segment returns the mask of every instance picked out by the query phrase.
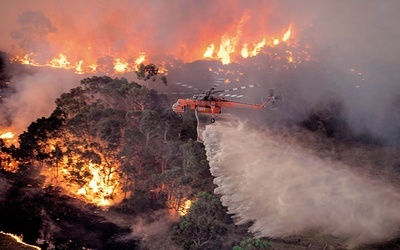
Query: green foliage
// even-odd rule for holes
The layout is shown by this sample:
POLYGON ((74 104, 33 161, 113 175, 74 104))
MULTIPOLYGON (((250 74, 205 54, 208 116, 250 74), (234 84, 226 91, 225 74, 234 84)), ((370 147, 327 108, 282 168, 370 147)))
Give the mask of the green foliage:
MULTIPOLYGON (((112 185, 118 184, 125 199, 120 205, 115 207, 121 211, 138 214, 151 210, 167 207, 177 209, 186 199, 190 199, 196 193, 214 188, 210 174, 203 145, 194 140, 196 136, 196 119, 190 114, 181 118, 172 111, 170 103, 165 96, 138 84, 122 78, 95 77, 81 79, 81 85, 63 94, 56 100, 57 108, 49 118, 42 118, 31 124, 27 131, 19 137, 21 147, 17 150, 20 160, 43 160, 43 166, 54 170, 56 177, 62 176, 68 185, 83 186, 89 183, 93 174, 87 163, 96 165, 101 182, 112 185), (113 175, 120 177, 118 182, 112 182, 113 175)), ((221 239, 226 233, 226 212, 218 198, 208 193, 199 193, 190 213, 184 219, 177 230, 180 240, 187 242, 185 238, 194 233, 196 244, 185 243, 185 245, 217 247, 223 243, 221 239)))
POLYGON ((210 183, 211 179, 206 177, 209 176, 209 167, 208 162, 205 156, 205 150, 203 145, 191 139, 190 139, 179 147, 182 160, 182 173, 183 177, 182 182, 183 180, 186 184, 190 182, 190 186, 195 189, 198 189, 199 192, 205 189, 206 186, 210 187, 212 184, 210 183))
POLYGON ((182 119, 171 110, 169 102, 164 95, 158 95, 157 92, 123 78, 96 77, 81 79, 81 85, 63 94, 56 100, 57 108, 51 117, 39 119, 29 127, 27 132, 20 136, 19 159, 41 160, 50 168, 56 169, 55 177, 62 176, 68 182, 80 187, 88 183, 93 175, 87 163, 95 164, 102 182, 113 185, 113 176, 120 176, 119 185, 126 199, 121 206, 126 210, 138 213, 162 206, 177 209, 183 201, 197 192, 213 185, 209 173, 203 145, 191 139, 197 136, 188 135, 196 131, 194 118, 190 116, 182 119))
POLYGON ((270 243, 261 239, 248 238, 246 239, 241 241, 239 246, 235 246, 234 245, 233 250, 260 250, 270 248, 270 243))
MULTIPOLYGON (((144 65, 145 64, 141 64, 139 65, 138 65, 136 73, 139 80, 144 80, 144 81, 152 79, 154 81, 157 79, 155 78, 159 73, 159 71, 156 65, 152 64, 144 65)), ((161 79, 164 84, 167 85, 167 80, 166 76, 162 76, 161 79)))
POLYGON ((216 249, 223 245, 223 237, 227 234, 226 215, 226 211, 219 199, 214 195, 206 192, 202 192, 197 195, 197 200, 193 203, 188 212, 188 214, 182 217, 178 225, 174 228, 175 240, 183 245, 184 249, 216 249))
POLYGON ((49 157, 48 153, 43 150, 43 147, 50 138, 57 137, 59 130, 64 123, 65 119, 65 115, 60 109, 56 108, 49 118, 39 118, 28 127, 27 131, 23 132, 19 137, 19 149, 15 153, 14 157, 18 159, 22 162, 29 162, 35 159, 38 160, 43 160, 49 157))

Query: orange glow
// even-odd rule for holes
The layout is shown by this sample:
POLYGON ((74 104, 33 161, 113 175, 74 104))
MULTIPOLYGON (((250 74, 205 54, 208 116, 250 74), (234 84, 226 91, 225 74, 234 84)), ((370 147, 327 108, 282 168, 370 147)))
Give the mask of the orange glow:
POLYGON ((282 39, 283 42, 285 42, 290 38, 291 34, 291 28, 289 25, 289 28, 285 34, 284 35, 282 39))
POLYGON ((13 145, 11 144, 17 145, 18 141, 16 140, 19 139, 15 137, 15 132, 12 132, 12 128, 8 128, 8 129, 1 131, 0 129, 0 139, 2 139, 7 146, 13 145))
POLYGON ((243 58, 247 58, 249 55, 248 48, 248 44, 244 43, 246 44, 243 44, 243 47, 241 51, 241 55, 243 58))
POLYGON ((36 249, 41 250, 41 248, 33 245, 28 244, 23 242, 23 237, 21 236, 15 235, 10 233, 6 233, 2 231, 0 231, 1 234, 6 235, 11 237, 17 242, 22 245, 23 245, 36 249))
POLYGON ((146 54, 145 53, 141 53, 141 54, 135 61, 135 68, 144 62, 145 62, 146 58, 146 54))
POLYGON ((286 52, 288 55, 287 59, 288 57, 288 62, 291 63, 295 62, 294 61, 293 57, 293 53, 291 51, 287 50, 286 52))
POLYGON ((266 42, 265 37, 262 41, 256 44, 254 44, 254 46, 253 50, 249 52, 248 48, 248 44, 244 44, 242 50, 241 54, 243 58, 246 58, 250 56, 255 56, 260 53, 260 52, 265 45, 266 45, 266 42))
POLYGON ((18 162, 17 162, 12 158, 8 155, 6 153, 0 152, 0 156, 2 160, 0 166, 3 170, 14 173, 18 171, 18 162))
MULTIPOLYGON (((12 172, 14 173, 18 171, 18 162, 9 155, 6 153, 0 151, 0 159, 2 159, 0 162, 0 168, 4 169, 5 171, 12 172)), ((15 138, 15 133, 13 132, 9 129, 8 129, 4 132, 0 132, 0 139, 2 139, 6 146, 10 146, 13 144, 17 144, 17 138, 15 138)))
POLYGON ((83 61, 81 61, 83 60, 79 61, 76 67, 76 73, 79 74, 83 74, 84 72, 83 73, 82 65, 83 61))
MULTIPOLYGON (((98 64, 95 62, 86 63, 88 62, 82 59, 72 63, 64 53, 61 53, 44 64, 37 63, 34 59, 34 54, 27 54, 21 57, 19 56, 14 57, 13 60, 14 61, 24 64, 39 67, 47 67, 63 69, 72 70, 77 74, 94 73, 98 71, 98 64)), ((129 71, 133 71, 133 69, 136 69, 138 65, 146 61, 146 55, 142 52, 138 57, 133 60, 129 60, 126 58, 115 58, 113 61, 113 65, 114 73, 121 73, 129 71), (128 63, 130 61, 133 63, 128 63)))
POLYGON ((217 54, 218 58, 220 58, 222 63, 224 64, 228 64, 231 62, 230 58, 230 54, 234 52, 235 52, 235 48, 237 44, 237 39, 233 37, 230 37, 226 35, 224 35, 221 40, 221 42, 219 50, 217 54))
POLYGON ((182 216, 186 215, 189 211, 190 208, 192 204, 192 201, 191 200, 187 200, 179 207, 178 211, 180 216, 182 216))
POLYGON ((55 58, 53 58, 50 62, 46 63, 46 66, 49 66, 55 68, 61 68, 70 69, 71 67, 71 63, 69 62, 68 61, 66 56, 62 54, 59 54, 59 56, 55 58))
POLYGON ((292 32, 292 28, 290 25, 285 33, 280 35, 281 38, 271 38, 268 45, 266 36, 259 42, 251 43, 254 45, 249 45, 249 43, 244 43, 240 44, 239 41, 247 39, 242 36, 242 25, 245 19, 243 17, 242 19, 234 30, 234 32, 226 33, 222 36, 220 41, 218 53, 214 55, 214 43, 210 44, 203 55, 204 58, 212 58, 220 60, 224 64, 228 64, 232 62, 232 55, 234 55, 238 48, 237 47, 241 46, 240 52, 240 56, 243 58, 253 57, 258 55, 266 45, 267 46, 273 47, 278 45, 282 42, 287 42, 291 38, 292 32))
POLYGON ((0 133, 0 138, 4 140, 9 140, 14 138, 15 135, 16 134, 10 131, 6 131, 8 132, 5 132, 1 134, 0 133))
POLYGON ((210 44, 212 45, 208 46, 206 52, 204 54, 204 58, 211 58, 213 57, 214 49, 214 44, 210 44))
MULTIPOLYGON (((95 153, 99 155, 101 160, 97 164, 91 161, 78 155, 67 153, 68 149, 61 147, 62 143, 54 140, 47 144, 47 150, 49 154, 55 154, 56 146, 63 152, 61 158, 55 159, 42 169, 42 175, 46 176, 45 185, 56 185, 64 188, 65 192, 73 196, 79 197, 87 202, 103 207, 107 207, 113 204, 118 203, 123 199, 123 193, 121 189, 120 176, 118 170, 119 166, 118 162, 113 160, 110 156, 105 155, 99 150, 92 149, 95 153)), ((81 150, 79 145, 77 151, 81 150)))
MULTIPOLYGON (((48 13, 44 14, 58 31, 48 33, 43 39, 49 50, 43 51, 32 51, 35 47, 27 49, 14 43, 14 51, 10 53, 15 55, 14 60, 24 64, 35 66, 42 66, 67 69, 79 74, 99 72, 109 74, 116 74, 135 71, 138 65, 149 62, 159 65, 167 58, 173 58, 185 62, 192 62, 205 58, 218 60, 225 64, 234 62, 239 63, 240 59, 256 56, 261 53, 265 47, 273 47, 283 42, 295 43, 295 25, 286 22, 279 27, 273 27, 269 24, 267 15, 260 15, 260 9, 273 8, 263 3, 261 8, 254 7, 246 9, 231 9, 236 15, 221 22, 213 23, 213 21, 204 20, 196 31, 196 36, 187 36, 187 32, 180 34, 181 37, 169 35, 165 37, 167 43, 159 43, 164 39, 153 40, 153 31, 155 17, 146 23, 141 23, 139 28, 134 22, 127 26, 123 13, 116 15, 111 12, 106 12, 100 23, 105 25, 101 32, 94 32, 91 26, 75 20, 71 20, 74 25, 66 26, 64 17, 48 13), (148 32, 137 32, 137 30, 148 30, 148 32)), ((21 25, 20 30, 25 31, 25 27, 21 25)), ((33 44, 38 43, 34 39, 33 44)))
POLYGON ((126 71, 129 64, 125 61, 122 59, 118 58, 116 59, 115 60, 115 65, 114 67, 115 71, 119 72, 123 72, 126 71))
POLYGON ((264 37, 263 41, 259 42, 261 43, 256 44, 251 54, 252 56, 256 56, 260 51, 266 44, 266 41, 264 37))

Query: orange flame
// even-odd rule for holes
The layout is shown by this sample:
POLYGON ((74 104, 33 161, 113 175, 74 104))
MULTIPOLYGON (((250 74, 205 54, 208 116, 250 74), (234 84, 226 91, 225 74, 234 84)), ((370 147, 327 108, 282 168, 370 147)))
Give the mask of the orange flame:
POLYGON ((213 57, 214 49, 214 44, 212 44, 208 46, 206 51, 203 56, 205 58, 211 58, 213 57))
POLYGON ((10 131, 6 131, 8 132, 5 132, 1 134, 0 135, 0 139, 7 140, 13 139, 15 135, 16 134, 10 131))
MULTIPOLYGON (((98 64, 94 62, 87 63, 87 61, 81 60, 74 62, 70 62, 67 57, 63 52, 58 55, 47 62, 43 64, 38 63, 33 59, 34 55, 32 54, 27 54, 22 57, 18 56, 14 57, 13 60, 20 63, 37 67, 48 67, 62 69, 73 70, 76 74, 93 73, 98 72, 98 64)), ((146 55, 142 52, 136 59, 132 60, 128 60, 127 58, 114 58, 112 66, 115 73, 121 73, 129 71, 132 71, 137 68, 138 65, 146 61, 146 55), (133 63, 128 62, 133 61, 133 63)))
POLYGON ((24 242, 23 241, 23 236, 20 236, 9 233, 6 233, 2 231, 0 231, 0 234, 6 235, 11 237, 17 242, 22 245, 27 246, 31 248, 32 248, 36 249, 41 250, 41 248, 33 245, 28 244, 24 242))
POLYGON ((290 25, 287 31, 284 35, 282 39, 283 42, 285 42, 290 38, 291 34, 291 27, 290 25))
MULTIPOLYGON (((102 159, 99 163, 94 163, 88 160, 83 159, 76 155, 66 154, 62 153, 56 162, 51 163, 45 167, 42 168, 42 173, 46 178, 45 185, 56 185, 64 188, 67 193, 79 197, 87 202, 95 204, 99 206, 106 207, 121 201, 123 197, 123 193, 121 189, 120 176, 117 171, 119 166, 116 162, 106 161, 102 152, 96 151, 102 159), (77 174, 80 176, 76 182, 77 174), (79 165, 79 169, 75 167, 79 165)), ((51 154, 56 155, 55 150, 57 146, 61 152, 67 152, 68 150, 61 147, 62 143, 61 143, 54 140, 48 143, 48 153, 51 154)), ((53 159, 56 161, 56 157, 53 159)))
MULTIPOLYGON (((18 170, 18 162, 9 155, 6 153, 0 151, 0 159, 2 159, 0 162, 0 168, 4 169, 5 171, 12 172, 17 172, 18 170)), ((2 139, 6 145, 7 146, 18 143, 15 137, 15 133, 9 130, 5 131, 7 132, 2 132, 0 135, 0 139, 2 139)))
POLYGON ((54 68, 61 68, 70 69, 71 67, 71 63, 68 61, 66 56, 60 53, 58 58, 53 58, 50 62, 46 63, 46 65, 54 68))
POLYGON ((182 216, 186 215, 189 211, 189 210, 191 207, 193 201, 191 200, 187 200, 179 207, 178 211, 180 216, 182 216))
MULTIPOLYGON (((204 22, 196 32, 195 39, 186 37, 186 32, 181 34, 182 38, 174 36, 166 36, 166 43, 161 44, 151 39, 152 35, 153 27, 158 27, 155 23, 168 20, 153 18, 147 22, 141 23, 139 28, 135 23, 127 26, 124 14, 118 15, 106 12, 99 21, 101 25, 105 24, 101 32, 94 32, 89 25, 74 19, 69 27, 64 24, 65 16, 44 14, 58 31, 47 32, 43 38, 44 45, 49 45, 47 51, 28 51, 36 47, 14 46, 15 60, 24 64, 68 69, 78 74, 95 73, 118 74, 137 70, 137 66, 146 61, 159 65, 163 63, 165 59, 170 57, 185 62, 191 62, 205 58, 219 60, 224 64, 239 62, 241 58, 254 57, 261 53, 266 46, 272 47, 284 42, 289 43, 294 43, 294 25, 286 23, 284 27, 271 27, 267 19, 275 15, 262 15, 260 10, 267 10, 269 14, 275 6, 263 3, 259 6, 250 6, 245 10, 238 8, 233 4, 229 9, 236 13, 222 22, 204 22), (137 30, 148 30, 142 37, 137 30)), ((30 31, 35 34, 30 27, 21 26, 20 30, 22 33, 30 31)), ((32 42, 39 44, 38 38, 32 42)), ((23 41, 13 38, 18 42, 23 41)), ((192 25, 192 21, 187 21, 192 25)))
MULTIPOLYGON (((214 51, 214 43, 210 44, 203 55, 204 58, 210 58, 219 59, 224 64, 229 64, 231 61, 231 56, 236 50, 239 45, 239 40, 242 39, 241 35, 240 24, 235 36, 226 33, 221 37, 221 41, 218 52, 215 56, 214 51)), ((291 38, 292 30, 291 26, 289 26, 288 30, 283 34, 281 39, 277 38, 272 38, 270 44, 267 44, 267 39, 264 37, 261 42, 253 43, 252 49, 250 51, 250 47, 248 43, 243 43, 240 52, 241 57, 245 58, 257 56, 262 50, 266 46, 276 46, 282 42, 287 42, 291 38)))
POLYGON ((115 59, 115 64, 114 69, 118 72, 122 72, 126 71, 129 64, 125 61, 122 59, 119 58, 115 59))

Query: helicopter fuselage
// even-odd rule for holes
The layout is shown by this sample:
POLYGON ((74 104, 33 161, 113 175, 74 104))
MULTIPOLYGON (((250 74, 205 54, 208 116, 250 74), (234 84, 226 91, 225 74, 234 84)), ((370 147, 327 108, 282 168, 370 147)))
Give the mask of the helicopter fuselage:
POLYGON ((172 105, 172 110, 176 113, 178 114, 182 114, 189 110, 195 110, 199 113, 218 114, 222 113, 221 112, 221 106, 219 105, 222 100, 218 101, 203 100, 189 99, 178 99, 176 103, 172 105))
POLYGON ((221 107, 242 108, 262 109, 267 103, 275 98, 271 95, 264 103, 260 104, 252 104, 233 101, 227 100, 218 96, 213 96, 207 95, 205 96, 196 96, 192 99, 178 99, 176 103, 173 104, 172 109, 175 113, 182 115, 184 113, 189 110, 194 110, 200 113, 205 113, 214 115, 215 114, 221 114, 221 107))

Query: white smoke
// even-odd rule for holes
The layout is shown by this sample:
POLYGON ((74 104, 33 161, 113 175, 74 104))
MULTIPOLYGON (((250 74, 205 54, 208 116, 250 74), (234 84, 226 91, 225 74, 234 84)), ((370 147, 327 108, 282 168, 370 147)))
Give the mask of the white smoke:
POLYGON ((315 230, 345 239, 349 246, 385 240, 395 237, 399 234, 400 219, 400 196, 394 188, 356 173, 346 164, 326 157, 322 158, 311 146, 314 135, 309 134, 305 131, 296 132, 297 136, 286 132, 279 132, 266 129, 254 128, 245 122, 219 121, 212 125, 208 125, 203 133, 204 141, 212 175, 217 186, 215 192, 222 195, 221 199, 224 205, 228 207, 228 212, 235 215, 238 224, 251 221, 255 223, 248 229, 257 236, 274 237, 282 237, 299 234, 311 230, 315 230), (305 147, 308 143, 311 147, 305 147))
POLYGON ((79 79, 83 77, 80 75, 76 75, 70 72, 60 70, 42 69, 37 69, 36 72, 29 74, 26 73, 17 75, 11 79, 11 85, 15 93, 12 94, 2 99, 3 102, 0 108, 0 126, 11 126, 14 132, 18 134, 26 130, 30 123, 41 117, 48 117, 52 112, 56 106, 55 100, 63 93, 69 91, 70 89, 79 85, 79 79))

